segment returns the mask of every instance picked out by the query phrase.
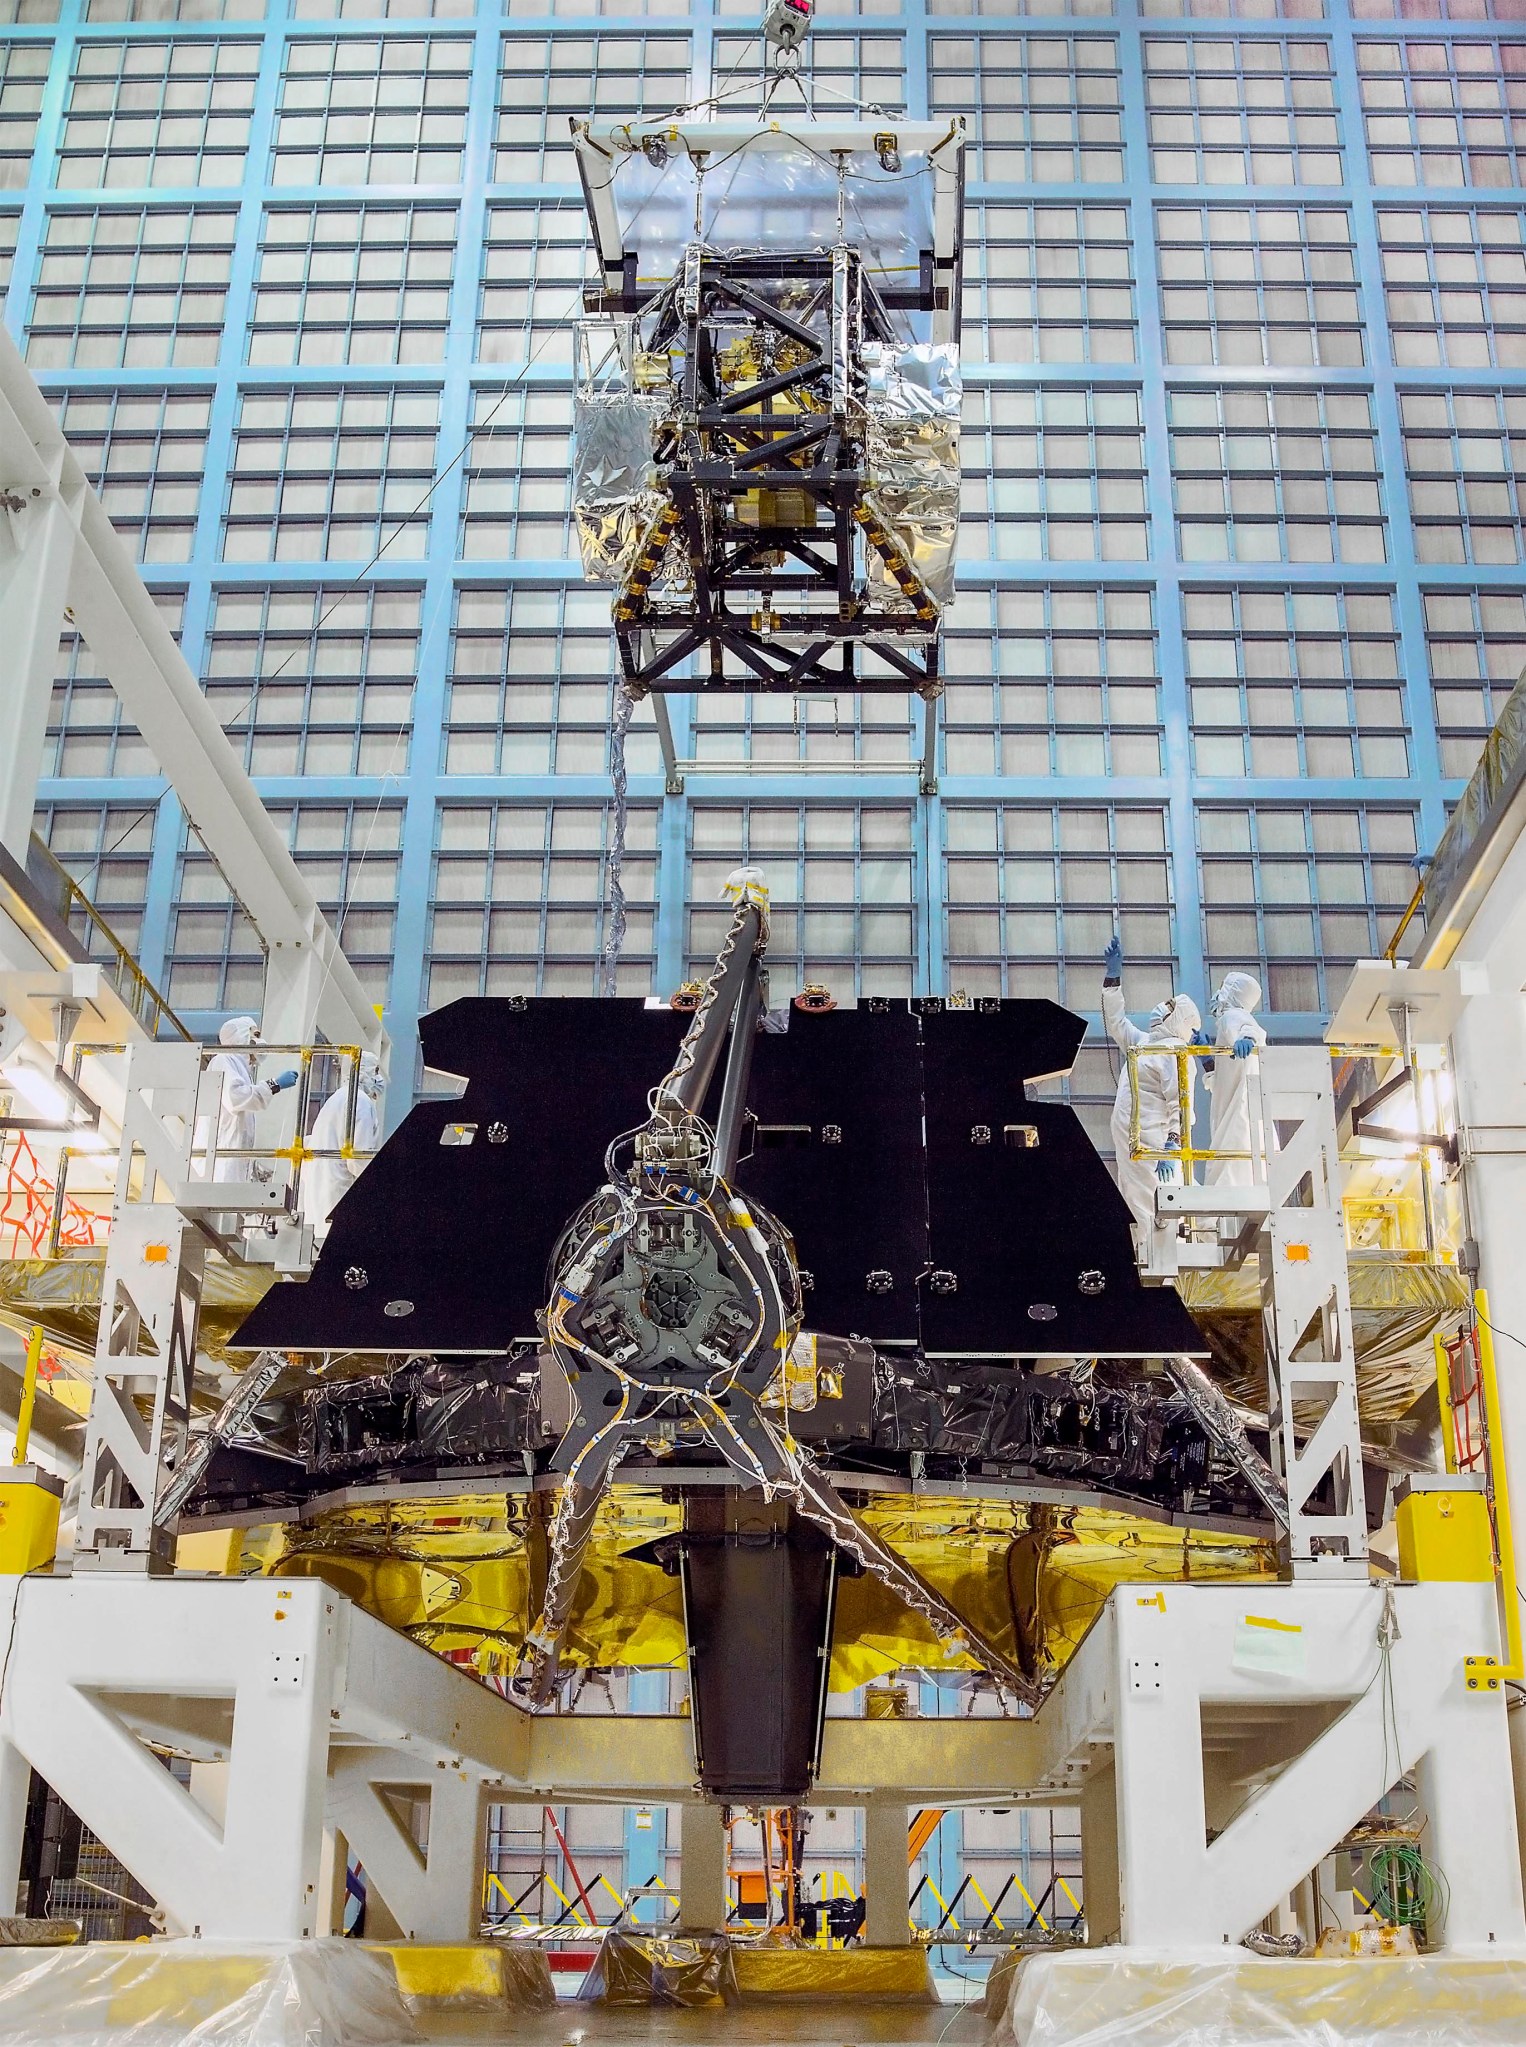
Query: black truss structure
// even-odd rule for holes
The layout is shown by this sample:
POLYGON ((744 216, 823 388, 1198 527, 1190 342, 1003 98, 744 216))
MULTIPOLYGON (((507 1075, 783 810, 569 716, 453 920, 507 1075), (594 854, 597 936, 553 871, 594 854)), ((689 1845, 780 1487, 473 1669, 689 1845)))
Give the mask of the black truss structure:
POLYGON ((865 343, 897 344, 891 311, 948 308, 957 285, 937 280, 931 254, 924 251, 916 285, 887 291, 876 288, 857 249, 841 243, 833 250, 722 254, 692 244, 677 277, 653 296, 642 296, 631 273, 618 293, 592 287, 584 297, 589 312, 633 314, 640 348, 653 356, 675 351, 683 362, 678 415, 655 449, 671 500, 649 529, 631 574, 615 599, 614 622, 625 684, 635 695, 723 687, 787 693, 816 687, 938 696, 940 610, 887 527, 864 502, 865 470, 862 351, 865 343), (751 382, 730 382, 721 357, 737 342, 753 344, 759 365, 782 364, 751 382), (901 591, 901 603, 875 600, 861 564, 860 537, 901 591), (661 575, 675 546, 685 551, 691 589, 680 603, 661 595, 661 575), (856 673, 855 648, 868 641, 890 673, 866 677, 856 673), (677 674, 694 655, 701 659, 698 677, 677 674), (745 521, 739 509, 750 500, 760 524, 745 521), (726 672, 728 654, 743 672, 726 672))

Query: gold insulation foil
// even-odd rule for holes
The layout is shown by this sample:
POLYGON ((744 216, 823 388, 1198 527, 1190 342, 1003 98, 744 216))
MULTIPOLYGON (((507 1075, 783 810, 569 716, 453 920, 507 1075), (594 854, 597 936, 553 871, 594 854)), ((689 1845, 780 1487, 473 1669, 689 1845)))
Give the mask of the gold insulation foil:
MULTIPOLYGON (((1029 1674, 1044 1679, 1063 1667, 1114 1585, 1274 1577, 1270 1544, 1167 1527, 1123 1513, 934 1496, 894 1496, 871 1502, 861 1515, 974 1624, 1029 1674)), ((547 1497, 486 1494, 352 1508, 280 1530, 262 1564, 273 1576, 322 1578, 388 1624, 487 1677, 513 1668, 544 1582, 547 1497)), ((686 1648, 680 1582, 651 1555, 649 1546, 681 1528, 681 1509, 651 1489, 617 1486, 601 1508, 573 1610, 565 1661, 585 1667, 683 1668, 686 1648)), ((868 1575, 839 1581, 830 1688, 845 1692, 901 1667, 973 1672, 973 1658, 944 1649, 929 1626, 868 1575)))

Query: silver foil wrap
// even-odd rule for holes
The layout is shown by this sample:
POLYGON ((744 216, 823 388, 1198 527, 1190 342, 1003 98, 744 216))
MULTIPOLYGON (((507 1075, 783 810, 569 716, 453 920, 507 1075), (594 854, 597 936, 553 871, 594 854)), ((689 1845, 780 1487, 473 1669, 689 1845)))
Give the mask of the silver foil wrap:
MULTIPOLYGON (((868 480, 863 501, 889 531, 941 611, 952 601, 960 503, 959 431, 962 390, 957 345, 927 343, 893 351, 882 347, 865 350, 868 480)), ((908 602, 881 560, 871 549, 868 562, 869 588, 874 600, 896 609, 908 602)))
POLYGON ((667 500, 659 487, 652 457, 652 430, 659 408, 654 400, 626 389, 580 390, 575 401, 572 456, 574 513, 585 577, 594 582, 620 584, 625 578, 649 525, 667 500))

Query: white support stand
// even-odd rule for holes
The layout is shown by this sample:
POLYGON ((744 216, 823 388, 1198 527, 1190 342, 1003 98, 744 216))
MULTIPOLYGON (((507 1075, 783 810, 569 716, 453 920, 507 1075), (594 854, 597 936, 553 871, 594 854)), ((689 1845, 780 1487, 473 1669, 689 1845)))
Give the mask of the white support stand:
POLYGON ((375 1887, 404 1939, 454 1945, 478 1939, 483 1916, 482 1875, 485 1859, 486 1798, 481 1774, 400 1755, 392 1749, 356 1748, 336 1756, 330 1780, 329 1818, 365 1870, 367 1885, 375 1887), (417 1841, 406 1814, 417 1804, 427 1809, 424 1843, 417 1841))
POLYGON ((1324 1047, 1270 1046, 1256 1060, 1258 1085, 1252 1092, 1252 1147, 1265 1169, 1257 1185, 1161 1186, 1156 1196, 1159 1221, 1151 1236, 1150 1277, 1171 1277, 1187 1259, 1175 1228, 1186 1217, 1212 1217, 1235 1226, 1227 1245, 1212 1248, 1214 1264, 1241 1259, 1254 1242, 1260 1261, 1273 1469, 1288 1491, 1288 1525, 1280 1532, 1286 1561, 1296 1579, 1367 1579, 1367 1533, 1355 1355, 1342 1201, 1343 1186, 1329 1054, 1324 1047), (1312 1505, 1323 1487, 1330 1504, 1312 1505))
POLYGON ((868 1947, 906 1946, 911 1938, 908 1909, 907 1808, 903 1802, 876 1800, 865 1806, 864 1817, 866 1920, 864 1937, 868 1947))
POLYGON ((1271 1462, 1288 1489, 1288 1553, 1295 1578, 1313 1575, 1366 1579, 1368 1545, 1355 1357, 1331 1061, 1324 1047, 1277 1047, 1261 1055, 1261 1102, 1269 1207, 1261 1244, 1264 1340, 1271 1386, 1271 1462), (1328 1481, 1333 1499, 1330 1510, 1310 1511, 1315 1492, 1328 1481))
POLYGON ((8 1667, 0 1713, 0 1896, 14 1883, 20 1848, 17 1790, 31 1764, 154 1897, 172 1932, 240 1942, 284 1942, 322 1934, 330 1905, 321 1885, 328 1779, 333 1770, 345 1833, 353 1822, 356 1783, 418 1783, 425 1775, 443 1798, 444 1826, 413 1898, 416 1937, 446 1937, 427 1929, 471 1927, 464 1893, 480 1883, 480 1832, 467 1819, 487 1779, 522 1786, 528 1759, 529 1721, 510 1704, 370 1617, 317 1581, 153 1579, 94 1574, 75 1579, 10 1579, 0 1595, 0 1628, 10 1628, 8 1667), (203 1764, 227 1764, 226 1801, 221 1820, 181 1787, 150 1748, 151 1742, 203 1764))
POLYGON ((1039 1719, 1049 1738, 1046 1774, 1052 1789, 1070 1791, 1112 1753, 1115 1768, 1120 1939, 1127 1948, 1176 1950, 1233 1945, 1269 1915, 1400 1777, 1418 1768, 1427 1821, 1422 1851, 1443 1879, 1432 1944, 1458 1953, 1526 1953, 1526 1916, 1509 1782, 1509 1743, 1504 1692, 1468 1688, 1464 1657, 1498 1641, 1492 1584, 1305 1584, 1117 1588, 1039 1719))
POLYGON ((707 1803, 686 1805, 682 1813, 680 1847, 680 1927, 693 1931, 715 1931, 725 1926, 728 1906, 726 1870, 726 1834, 721 1807, 707 1803))
POLYGON ((199 1044, 139 1041, 128 1049, 121 1146, 101 1300, 92 1397, 81 1471, 75 1567, 170 1571, 173 1566, 173 1536, 155 1525, 155 1506, 165 1474, 184 1453, 189 1423, 201 1294, 208 1236, 198 1217, 215 1227, 224 1212, 279 1211, 285 1194, 279 1180, 217 1182, 215 1154, 195 1159, 198 1126, 215 1131, 220 1087, 199 1044))
MULTIPOLYGON (((405 1937, 449 1942, 470 1937, 480 1905, 482 1799, 626 1798, 618 1757, 657 1731, 626 1723, 612 1752, 605 1719, 538 1721, 316 1582, 92 1575, 8 1580, 0 1597, 7 1671, 0 1707, 0 1898, 18 1868, 27 1765, 33 1766, 154 1897, 172 1932, 237 1942, 307 1940, 324 1932, 333 1908, 324 1870, 324 1833, 348 1838, 405 1937), (199 1797, 180 1787, 153 1748, 191 1759, 199 1797), (428 1835, 400 1817, 429 1796, 428 1835)), ((1097 1802, 1113 1780, 1119 1934, 1126 1948, 1223 1948, 1266 1919, 1403 1775, 1416 1770, 1427 1823, 1421 1844, 1446 1904, 1432 1942, 1453 1952, 1526 1953, 1504 1690, 1469 1689, 1464 1659, 1498 1649, 1491 1584, 1358 1585, 1338 1583, 1120 1587, 1035 1721, 992 1727, 1003 1761, 1001 1801, 1084 1803, 1089 1885, 1104 1910, 1115 1849, 1097 1802)), ((905 1790, 868 1805, 870 1944, 906 1942, 905 1790)), ((683 1924, 708 1931, 724 1922, 725 1861, 720 1809, 698 1802, 684 1809, 683 1924)), ((947 1802, 959 1760, 945 1748, 918 1786, 919 1803, 947 1802)), ((692 1752, 670 1758, 669 1782, 692 1782, 692 1752)))

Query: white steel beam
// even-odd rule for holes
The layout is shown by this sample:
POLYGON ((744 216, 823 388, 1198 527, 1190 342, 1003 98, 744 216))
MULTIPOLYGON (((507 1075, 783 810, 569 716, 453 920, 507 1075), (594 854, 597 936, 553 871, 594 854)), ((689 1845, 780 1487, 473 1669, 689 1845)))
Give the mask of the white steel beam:
MULTIPOLYGON (((319 1031, 332 1042, 380 1047, 381 1031, 373 1006, 247 775, 9 334, 0 329, 0 468, 28 490, 38 488, 49 519, 67 518, 74 533, 67 597, 75 624, 177 793, 185 813, 267 948, 270 984, 263 1029, 267 1039, 305 1043, 319 1031)), ((8 809, 24 801, 20 791, 5 790, 8 809)), ((56 639, 48 657, 48 691, 56 639)))
POLYGON ((421 1757, 402 1757, 393 1749, 342 1750, 331 1765, 327 1825, 340 1833, 365 1870, 368 1890, 374 1886, 405 1939, 450 1945, 475 1941, 480 1934, 483 1911, 482 1874, 485 1858, 486 1793, 482 1776, 459 1768, 441 1768, 421 1757), (406 1825, 392 1794, 400 1793, 427 1806, 426 1842, 421 1846, 406 1825))
POLYGON ((74 550, 75 526, 68 507, 55 488, 44 494, 38 486, 18 486, 8 475, 8 447, 0 458, 0 647, 5 648, 5 686, 0 691, 0 843, 23 868, 26 863, 74 550))
POLYGON ((526 1759, 524 1717, 506 1701, 359 1610, 319 1581, 150 1579, 89 1574, 77 1578, 0 1580, 0 1629, 9 1630, 8 1672, 0 1705, 0 1898, 16 1873, 18 1756, 35 1768, 154 1897, 174 1931, 239 1940, 295 1940, 322 1932, 324 1904, 319 1892, 328 1772, 354 1747, 367 1751, 373 1782, 389 1774, 373 1760, 378 1748, 396 1752, 395 1776, 406 1782, 423 1771, 514 1784, 526 1759), (198 1763, 227 1764, 226 1802, 220 1817, 185 1793, 147 1744, 170 1748, 198 1763))
POLYGON ((1509 1782, 1506 1694, 1468 1686, 1465 1656, 1498 1641, 1493 1584, 1435 1583, 1402 1586, 1306 1584, 1120 1588, 1079 1650, 1050 1706, 1053 1781, 1070 1782, 1076 1760, 1109 1744, 1116 1763, 1121 1940, 1129 1948, 1232 1946, 1266 1917, 1403 1775, 1417 1769, 1425 1815, 1424 1854, 1439 1879, 1428 1932, 1433 1946, 1459 1951, 1526 1953, 1526 1919, 1509 1782))
MULTIPOLYGON (((608 1802, 667 1794, 697 1816, 699 1851, 687 1888, 701 1877, 711 1809, 696 1802, 689 1722, 576 1715, 534 1719, 315 1581, 118 1579, 90 1576, 11 1580, 0 1598, 0 1629, 10 1626, 9 1673, 0 1704, 0 1896, 19 1855, 20 1758, 33 1765, 154 1896, 175 1929, 231 1939, 292 1939, 322 1929, 322 1834, 339 1830, 378 1868, 382 1899, 416 1937, 453 1938, 470 1919, 469 1886, 479 1880, 481 1799, 608 1802), (149 1751, 149 1743, 228 1770, 218 1812, 188 1796, 149 1751), (418 1795, 426 1785, 441 1829, 425 1853, 385 1810, 388 1786, 418 1795)), ((1417 1770, 1428 1862, 1439 1875, 1431 1940, 1451 1950, 1526 1953, 1503 1688, 1469 1687, 1466 1659, 1498 1648, 1492 1584, 1433 1583, 1392 1587, 1337 1582, 1118 1588, 1036 1720, 828 1724, 827 1758, 811 1802, 868 1804, 883 1832, 881 1887, 903 1904, 905 1808, 914 1803, 1075 1803, 1089 1779, 1114 1770, 1121 1937, 1132 1947, 1232 1945, 1262 1920, 1403 1775, 1417 1770), (899 1848, 895 1882, 888 1873, 892 1819, 899 1848)))

